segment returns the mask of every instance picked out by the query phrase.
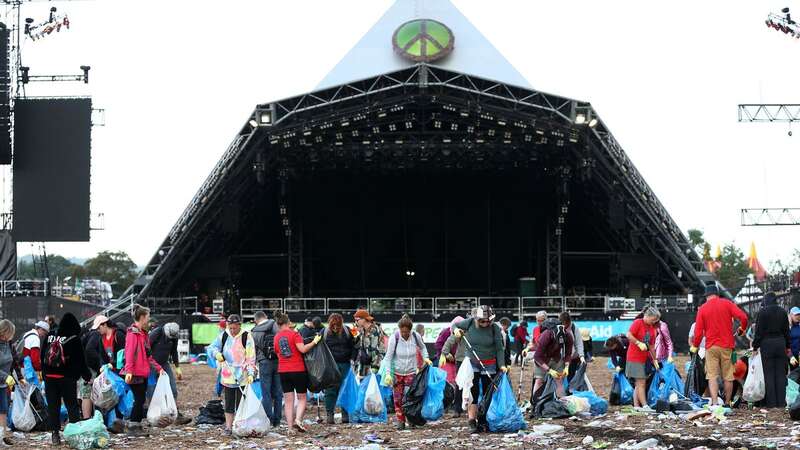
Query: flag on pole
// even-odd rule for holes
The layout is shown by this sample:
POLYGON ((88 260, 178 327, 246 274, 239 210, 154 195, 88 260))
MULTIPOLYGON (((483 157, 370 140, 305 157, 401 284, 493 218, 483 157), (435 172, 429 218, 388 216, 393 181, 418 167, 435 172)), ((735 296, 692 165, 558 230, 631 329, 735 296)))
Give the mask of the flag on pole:
POLYGON ((754 242, 752 242, 748 259, 748 266, 754 274, 756 281, 760 282, 765 280, 767 275, 766 271, 758 259, 754 242))

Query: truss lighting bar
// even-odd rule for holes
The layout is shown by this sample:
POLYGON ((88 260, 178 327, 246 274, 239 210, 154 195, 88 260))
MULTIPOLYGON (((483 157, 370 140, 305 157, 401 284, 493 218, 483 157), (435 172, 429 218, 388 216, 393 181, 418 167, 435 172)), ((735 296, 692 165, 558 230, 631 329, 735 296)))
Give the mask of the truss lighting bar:
POLYGON ((800 104, 740 104, 738 107, 738 122, 793 122, 800 121, 800 104))
POLYGON ((800 225, 800 208, 766 208, 762 209, 741 209, 741 226, 793 226, 800 225))

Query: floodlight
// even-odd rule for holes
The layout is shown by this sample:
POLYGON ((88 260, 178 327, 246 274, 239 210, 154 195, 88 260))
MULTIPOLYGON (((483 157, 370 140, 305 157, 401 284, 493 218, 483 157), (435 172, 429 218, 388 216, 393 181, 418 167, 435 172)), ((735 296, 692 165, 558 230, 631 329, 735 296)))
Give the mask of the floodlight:
POLYGON ((588 126, 592 128, 593 128, 598 124, 598 120, 595 118, 593 118, 589 121, 588 126))
POLYGON ((260 124, 265 125, 271 125, 272 123, 272 116, 271 111, 260 111, 258 116, 260 124))
POLYGON ((255 119, 250 119, 249 121, 249 125, 254 128, 258 127, 258 124, 255 119))
POLYGON ((575 122, 576 124, 581 125, 585 123, 586 122, 586 118, 585 114, 581 113, 580 113, 576 115, 575 122))

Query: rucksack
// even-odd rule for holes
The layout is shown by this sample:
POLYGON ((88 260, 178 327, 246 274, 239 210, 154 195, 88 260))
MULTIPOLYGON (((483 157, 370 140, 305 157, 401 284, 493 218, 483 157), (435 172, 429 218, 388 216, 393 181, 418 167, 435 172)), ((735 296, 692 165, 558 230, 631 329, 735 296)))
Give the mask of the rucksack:
POLYGON ((566 331, 564 326, 560 322, 560 321, 554 318, 550 318, 545 320, 541 325, 542 329, 542 333, 549 330, 553 332, 555 340, 556 340, 561 348, 561 354, 562 360, 566 354, 566 331))
POLYGON ((67 338, 62 342, 59 336, 53 336, 54 338, 53 342, 49 345, 45 361, 46 360, 47 365, 52 368, 63 368, 66 364, 66 357, 64 354, 63 346, 77 336, 71 336, 67 338))
POLYGON ((266 323, 267 325, 268 332, 265 332, 261 337, 258 342, 255 342, 256 347, 262 351, 262 352, 268 360, 273 360, 277 359, 277 355, 275 352, 274 342, 274 338, 276 334, 273 331, 275 327, 275 321, 269 318, 266 323))
MULTIPOLYGON (((220 351, 224 351, 225 344, 230 333, 224 332, 221 341, 220 351)), ((243 348, 246 348, 248 333, 247 331, 244 331, 241 336, 241 337, 243 348)))
POLYGON ((20 357, 22 357, 24 350, 24 343, 28 336, 32 335, 33 334, 37 334, 37 332, 33 330, 25 334, 15 343, 14 347, 16 351, 16 354, 20 357))
POLYGON ((518 324, 514 324, 509 330, 509 336, 514 339, 516 340, 516 331, 518 327, 518 324))

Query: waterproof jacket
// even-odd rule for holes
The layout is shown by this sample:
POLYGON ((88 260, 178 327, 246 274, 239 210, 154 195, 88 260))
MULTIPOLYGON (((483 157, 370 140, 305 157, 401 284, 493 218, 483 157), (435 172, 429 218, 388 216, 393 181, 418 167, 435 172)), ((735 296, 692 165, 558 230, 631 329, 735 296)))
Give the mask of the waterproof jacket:
POLYGON ((704 305, 699 308, 696 318, 693 342, 693 347, 698 347, 702 339, 706 338, 706 349, 716 346, 725 349, 735 349, 735 343, 732 331, 733 319, 739 320, 741 329, 747 329, 748 319, 746 314, 735 304, 727 299, 712 294, 704 305))
POLYGON ((325 341, 333 356, 335 361, 342 364, 347 363, 354 360, 356 356, 355 338, 353 337, 349 327, 344 326, 342 331, 339 333, 333 333, 328 327, 323 334, 325 341))
POLYGON ((562 356, 562 347, 556 338, 553 330, 545 330, 540 334, 536 350, 534 354, 534 359, 537 365, 541 367, 548 366, 551 360, 568 362, 572 359, 574 348, 574 337, 570 329, 564 329, 564 347, 562 356))
POLYGON ((212 357, 216 358, 217 354, 222 354, 225 361, 218 364, 219 371, 221 376, 220 381, 224 386, 233 388, 246 385, 247 375, 255 377, 255 346, 252 334, 248 332, 246 343, 242 343, 244 330, 241 330, 237 336, 231 335, 230 331, 226 330, 218 335, 214 342, 210 345, 212 357), (224 349, 221 341, 225 335, 229 336, 225 340, 224 349))
POLYGON ((314 337, 318 334, 322 334, 326 328, 324 327, 317 328, 313 327, 309 327, 303 326, 298 331, 302 337, 304 344, 306 344, 312 341, 314 337))
POLYGON ((760 310, 758 314, 755 330, 755 336, 752 342, 752 348, 756 350, 760 348, 764 340, 769 339, 780 339, 783 346, 787 350, 791 348, 790 329, 786 311, 777 304, 772 303, 760 310))
POLYGON ((463 361, 465 357, 465 347, 467 347, 463 343, 461 338, 457 338, 451 331, 449 338, 445 342, 442 349, 442 353, 445 357, 449 356, 453 356, 456 362, 459 363, 463 361))
POLYGON ((360 374, 366 374, 366 369, 378 369, 386 353, 386 344, 388 339, 384 331, 378 323, 374 323, 370 330, 359 329, 359 335, 356 340, 357 362, 360 374))
POLYGON ((489 327, 480 327, 473 318, 469 318, 458 323, 454 327, 464 330, 464 334, 466 341, 462 338, 462 342, 466 346, 468 342, 471 347, 466 349, 466 354, 470 359, 474 367, 480 367, 479 363, 475 359, 475 353, 480 360, 486 366, 496 364, 498 368, 505 367, 505 356, 502 330, 498 324, 492 322, 489 327))
POLYGON ((434 346, 436 351, 436 356, 437 358, 444 354, 445 354, 443 350, 446 343, 452 334, 451 327, 447 327, 442 329, 437 337, 436 341, 434 346))
POLYGON ((569 329, 572 335, 573 339, 573 350, 571 359, 578 359, 584 355, 584 345, 580 334, 576 324, 572 322, 569 329))
POLYGON ((800 355, 800 324, 796 323, 793 323, 790 329, 790 343, 792 355, 796 357, 800 355))
POLYGON ((260 364, 269 360, 277 361, 276 355, 273 355, 271 360, 264 352, 265 350, 262 345, 267 344, 273 347, 274 336, 280 331, 274 319, 268 319, 256 325, 251 330, 255 347, 256 357, 256 362, 260 364))
POLYGON ((5 382, 6 378, 11 375, 13 370, 17 371, 18 379, 22 379, 22 374, 18 363, 17 365, 16 350, 10 341, 0 341, 0 388, 5 389, 7 386, 5 382))
POLYGON ((136 377, 149 378, 152 366, 158 373, 162 370, 161 366, 156 362, 152 355, 149 339, 147 334, 134 323, 127 330, 125 345, 125 364, 121 374, 131 374, 136 377))
POLYGON ((659 361, 663 361, 669 358, 673 353, 674 348, 668 326, 664 320, 659 321, 658 333, 656 337, 654 349, 656 358, 659 361))
POLYGON ((97 330, 91 330, 86 340, 85 353, 87 365, 96 373, 99 373, 101 366, 111 363, 115 371, 119 371, 122 367, 118 366, 116 356, 120 350, 124 350, 126 337, 125 332, 115 327, 114 330, 113 353, 113 357, 109 357, 103 346, 103 338, 97 330))
POLYGON ((56 334, 50 333, 45 340, 45 344, 42 349, 42 372, 45 377, 78 379, 81 378, 88 382, 91 378, 91 373, 86 363, 84 351, 80 338, 80 325, 74 315, 70 313, 66 313, 60 322, 56 334), (47 357, 50 347, 55 340, 60 340, 65 361, 64 365, 60 367, 51 367, 47 362, 47 357))
POLYGON ((152 351, 153 357, 158 364, 162 366, 168 363, 171 359, 172 363, 175 367, 179 367, 179 362, 177 349, 178 339, 177 338, 170 338, 165 334, 162 326, 152 330, 149 334, 149 341, 152 351))

